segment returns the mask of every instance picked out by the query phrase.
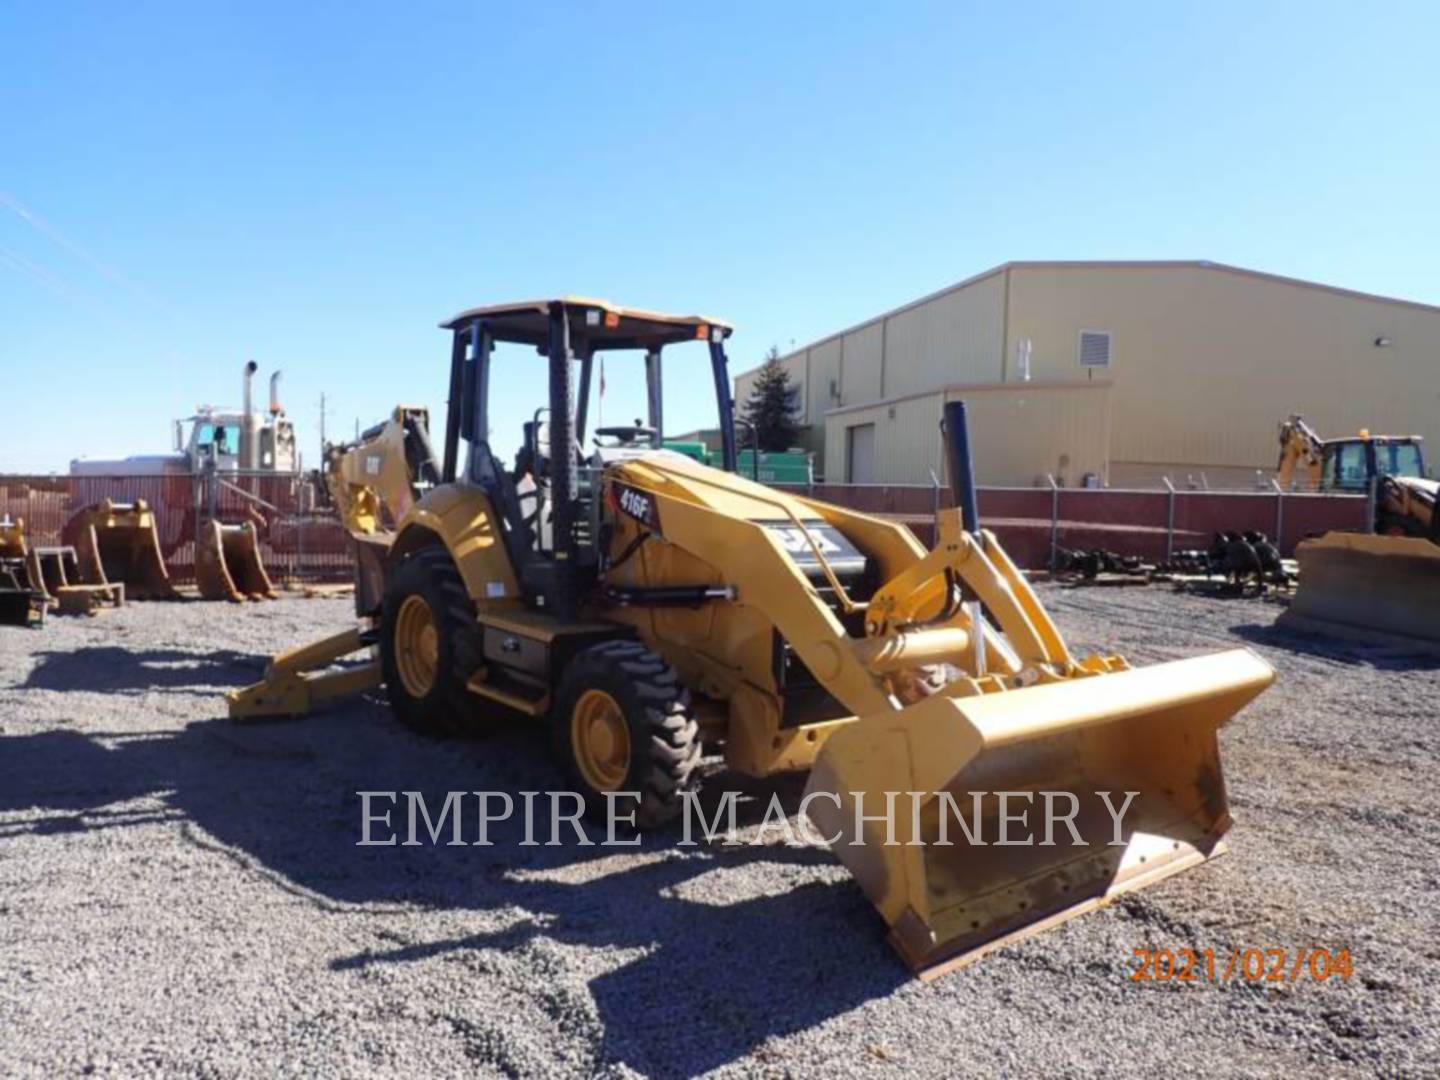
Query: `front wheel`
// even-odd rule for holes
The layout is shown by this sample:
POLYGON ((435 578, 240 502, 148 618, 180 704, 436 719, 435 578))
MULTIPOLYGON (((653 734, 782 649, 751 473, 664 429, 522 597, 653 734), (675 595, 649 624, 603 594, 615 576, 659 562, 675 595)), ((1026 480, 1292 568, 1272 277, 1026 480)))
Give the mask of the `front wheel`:
POLYGON ((664 660, 637 641, 612 641, 590 647, 575 655, 564 672, 550 715, 551 734, 558 754, 592 818, 603 821, 607 813, 606 793, 633 792, 639 795, 638 806, 629 799, 616 800, 616 815, 627 815, 634 805, 636 826, 649 830, 678 817, 685 792, 693 789, 701 748, 699 725, 689 710, 689 696, 674 671, 664 660))

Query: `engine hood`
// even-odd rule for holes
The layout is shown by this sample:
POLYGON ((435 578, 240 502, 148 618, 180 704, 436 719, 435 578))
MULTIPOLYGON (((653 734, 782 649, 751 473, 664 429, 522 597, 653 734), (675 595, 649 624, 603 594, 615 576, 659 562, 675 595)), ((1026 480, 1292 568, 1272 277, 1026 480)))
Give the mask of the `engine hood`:
POLYGON ((686 456, 661 450, 628 458, 606 469, 615 510, 637 520, 661 536, 666 535, 665 512, 654 496, 673 498, 734 518, 762 525, 801 569, 817 580, 824 572, 820 557, 832 572, 846 578, 866 572, 867 556, 833 524, 799 498, 734 474, 706 466, 686 456))
POLYGON ((685 501, 745 520, 769 522, 788 519, 791 515, 803 521, 822 521, 822 516, 798 498, 736 474, 703 465, 686 456, 662 450, 633 457, 610 466, 605 475, 621 485, 685 501))
POLYGON ((1390 477, 1391 481, 1399 486, 1426 497, 1429 502, 1435 502, 1440 501, 1440 480, 1418 478, 1414 477, 1390 477))

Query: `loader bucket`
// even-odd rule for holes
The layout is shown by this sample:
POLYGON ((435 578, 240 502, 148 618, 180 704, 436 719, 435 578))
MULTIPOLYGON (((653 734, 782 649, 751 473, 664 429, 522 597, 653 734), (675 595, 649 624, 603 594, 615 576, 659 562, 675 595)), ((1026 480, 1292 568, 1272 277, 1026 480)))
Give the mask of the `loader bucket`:
POLYGON ((93 585, 123 584, 127 598, 146 600, 176 600, 180 596, 171 581, 160 547, 154 514, 144 500, 122 504, 106 499, 85 507, 73 514, 63 529, 64 542, 75 549, 80 584, 93 585))
POLYGON ((811 774, 805 807, 811 819, 891 927, 891 942, 918 976, 931 978, 1001 945, 1034 933, 1217 855, 1230 822, 1216 731, 1274 680, 1271 666, 1247 649, 1204 657, 968 697, 937 695, 902 710, 860 718, 829 737, 811 774), (894 815, 885 815, 886 792, 898 793, 894 815))
POLYGON ((1379 641, 1440 652, 1440 545, 1421 538, 1331 532, 1316 540, 1305 541, 1298 545, 1299 588, 1288 610, 1276 622, 1290 628, 1379 641))
POLYGON ((261 560, 257 534, 253 523, 226 525, 212 520, 201 526, 198 533, 196 551, 196 578, 201 597, 207 600, 225 600, 236 602, 276 598, 276 593, 261 560))

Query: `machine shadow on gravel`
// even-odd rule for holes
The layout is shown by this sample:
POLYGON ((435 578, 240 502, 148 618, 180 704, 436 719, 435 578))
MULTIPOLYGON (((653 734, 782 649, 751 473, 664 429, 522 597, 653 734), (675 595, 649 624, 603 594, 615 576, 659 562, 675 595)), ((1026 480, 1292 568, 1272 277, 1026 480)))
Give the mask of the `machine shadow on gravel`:
POLYGON ((1418 651, 1406 651, 1403 647, 1368 643, 1363 641, 1333 638, 1318 634, 1309 634, 1273 625, 1252 623, 1231 626, 1230 633, 1251 644, 1316 657, 1336 663, 1362 665, 1385 671, 1427 671, 1440 670, 1440 657, 1418 651))
POLYGON ((36 653, 36 663, 20 688, 67 692, 115 693, 185 690, 210 691, 214 689, 239 686, 254 678, 254 673, 262 670, 269 659, 229 650, 221 650, 205 653, 175 649, 132 650, 117 646, 91 646, 68 651, 49 651, 36 653))
MULTIPOLYGON (((766 846, 681 847, 679 828, 644 837, 639 847, 547 846, 548 817, 539 833, 540 846, 524 846, 520 821, 495 822, 488 831, 494 846, 433 846, 422 830, 420 846, 361 847, 360 791, 421 791, 435 813, 449 791, 506 791, 520 804, 519 792, 565 787, 534 726, 502 722, 475 738, 439 742, 397 728, 382 700, 366 699, 300 722, 242 725, 219 719, 194 722, 182 730, 93 736, 63 730, 0 738, 0 811, 49 810, 55 814, 16 825, 31 836, 127 824, 180 821, 188 841, 233 858, 324 909, 353 904, 372 909, 402 903, 437 909, 522 912, 519 924, 436 941, 399 941, 387 927, 384 948, 332 959, 335 972, 419 961, 442 954, 525 951, 538 939, 642 954, 588 984, 604 1031, 601 1057, 660 1077, 688 1075, 741 1059, 770 1037, 804 1030, 894 990, 910 980, 883 940, 868 902, 823 848, 785 847, 774 832, 766 846), (760 979, 763 994, 736 994, 737 986, 760 979), (112 804, 149 798, 160 805, 123 809, 112 804), (733 876, 748 865, 756 874, 733 876)), ((773 791, 793 815, 802 789, 796 778, 740 783, 740 827, 758 821, 773 791)), ((464 834, 467 845, 478 832, 472 800, 464 834)), ((405 840, 402 797, 393 820, 405 840)), ((704 799, 713 816, 717 791, 704 799)))

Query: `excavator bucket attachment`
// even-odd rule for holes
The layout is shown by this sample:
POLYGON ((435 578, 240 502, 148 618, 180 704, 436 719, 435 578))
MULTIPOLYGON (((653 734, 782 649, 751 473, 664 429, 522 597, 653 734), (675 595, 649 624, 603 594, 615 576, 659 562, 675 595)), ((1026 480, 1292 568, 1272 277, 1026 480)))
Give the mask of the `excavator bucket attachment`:
POLYGON ((81 584, 89 586, 123 585, 126 598, 146 600, 176 600, 180 596, 171 581, 160 547, 155 516, 144 499, 125 504, 106 499, 85 507, 72 514, 62 533, 65 543, 74 548, 81 584))
POLYGON ((46 593, 32 583, 28 546, 25 541, 23 520, 12 520, 7 516, 0 520, 0 625, 28 625, 36 618, 43 624, 47 603, 46 593))
POLYGON ((29 581, 24 562, 0 558, 0 625, 28 626, 37 619, 43 623, 46 607, 44 594, 29 587, 29 581))
POLYGON ((373 657, 367 662, 346 667, 334 667, 335 662, 372 645, 372 635, 358 627, 280 654, 272 659, 261 682, 227 694, 229 714, 234 721, 281 716, 295 717, 306 714, 327 701, 379 687, 383 680, 379 661, 373 657))
POLYGON ((262 563, 256 530, 253 523, 227 525, 211 520, 200 527, 196 548, 196 578, 201 597, 207 600, 225 600, 236 602, 277 598, 276 593, 262 563))
POLYGON ((1216 731, 1274 680, 1273 669, 1252 652, 1242 649, 1140 669, 1098 672, 1020 689, 951 697, 950 689, 896 712, 861 718, 832 735, 820 752, 807 789, 806 809, 821 834, 859 882, 891 929, 891 942, 918 976, 933 977, 1008 942, 1032 934, 1217 855, 1230 822, 1216 731))
POLYGON ((1276 622, 1290 628, 1440 652, 1440 545, 1423 538, 1333 532, 1298 544, 1299 588, 1289 608, 1276 622))

